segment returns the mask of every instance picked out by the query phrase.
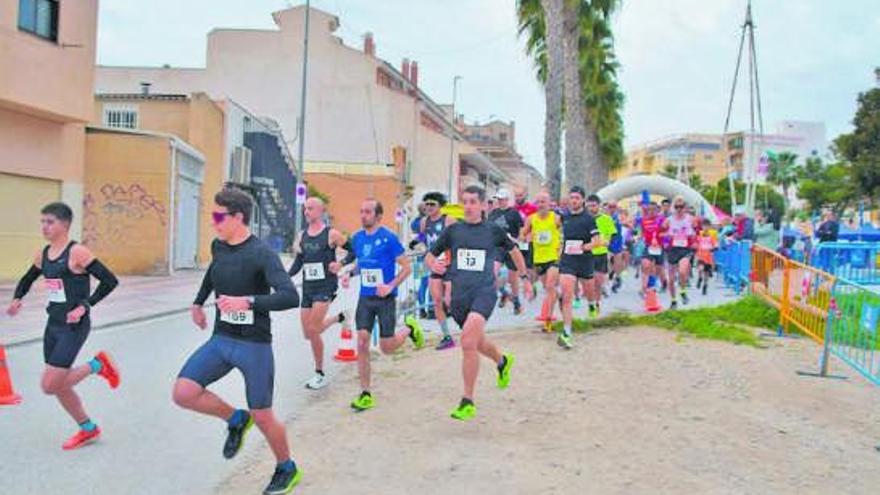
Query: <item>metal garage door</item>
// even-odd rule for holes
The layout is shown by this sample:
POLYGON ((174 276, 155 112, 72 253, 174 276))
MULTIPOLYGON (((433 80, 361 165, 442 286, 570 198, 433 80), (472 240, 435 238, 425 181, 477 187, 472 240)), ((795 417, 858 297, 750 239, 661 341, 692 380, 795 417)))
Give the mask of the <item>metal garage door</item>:
POLYGON ((0 258, 0 280, 18 279, 26 269, 35 251, 43 242, 40 227, 40 208, 46 204, 60 199, 61 183, 57 181, 0 173, 0 212, 3 212, 3 220, 0 224, 0 244, 2 251, 0 258))

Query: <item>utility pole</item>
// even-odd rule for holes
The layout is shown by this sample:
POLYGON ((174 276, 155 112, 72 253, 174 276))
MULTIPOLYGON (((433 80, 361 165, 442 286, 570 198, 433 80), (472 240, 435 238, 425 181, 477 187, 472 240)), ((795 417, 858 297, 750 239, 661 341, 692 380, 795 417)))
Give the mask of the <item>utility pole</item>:
POLYGON ((452 117, 451 121, 450 138, 449 165, 449 174, 447 192, 447 201, 452 201, 452 195, 454 174, 454 149, 456 126, 456 109, 457 89, 458 81, 463 78, 460 76, 455 76, 453 80, 452 117))
MULTIPOLYGON (((297 181, 301 184, 305 184, 304 173, 304 155, 305 133, 306 102, 307 90, 308 46, 309 32, 310 0, 306 0, 305 9, 305 16, 303 46, 302 81, 301 87, 300 108, 298 135, 298 150, 297 165, 298 173, 297 181)), ((299 193, 297 197, 295 208, 295 230, 297 234, 301 232, 303 221, 303 202, 299 193)))

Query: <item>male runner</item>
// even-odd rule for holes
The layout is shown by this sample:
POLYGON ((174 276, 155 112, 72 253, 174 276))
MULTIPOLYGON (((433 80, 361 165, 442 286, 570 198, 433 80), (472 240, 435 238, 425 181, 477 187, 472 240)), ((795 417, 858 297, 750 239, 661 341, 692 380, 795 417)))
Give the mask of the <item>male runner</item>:
POLYGON ((72 366, 90 331, 90 308, 106 297, 118 284, 117 278, 84 246, 69 239, 69 230, 73 217, 72 209, 64 203, 56 202, 45 206, 41 211, 41 224, 43 236, 49 244, 35 253, 32 265, 16 286, 7 314, 14 317, 22 308, 22 301, 38 277, 43 276, 47 295, 47 309, 48 317, 43 339, 43 347, 45 368, 41 380, 41 388, 46 395, 53 395, 81 429, 61 446, 65 450, 72 450, 97 440, 101 433, 100 428, 90 419, 74 387, 91 374, 96 374, 107 380, 112 389, 118 388, 120 381, 119 371, 108 353, 100 351, 87 363, 74 367, 72 366), (96 290, 90 295, 90 276, 100 280, 96 290))
POLYGON ((303 270, 303 292, 300 315, 304 338, 310 342, 315 364, 315 374, 305 385, 307 389, 316 390, 324 387, 330 382, 323 372, 324 348, 322 333, 333 324, 346 322, 347 318, 344 312, 327 317, 328 311, 337 294, 338 282, 337 275, 342 266, 336 259, 336 248, 346 245, 346 237, 337 230, 330 227, 323 223, 324 203, 319 197, 309 197, 304 204, 304 215, 307 225, 305 231, 300 233, 294 243, 295 260, 288 273, 292 277, 303 270))
POLYGON ((686 305, 689 301, 687 290, 688 279, 690 272, 690 259, 691 249, 694 244, 695 237, 694 218, 685 211, 686 206, 684 200, 681 196, 676 196, 673 202, 674 214, 666 219, 663 225, 663 230, 667 232, 670 238, 670 245, 667 252, 667 260, 669 264, 668 285, 671 300, 670 309, 677 309, 676 290, 676 272, 678 275, 678 280, 680 288, 682 303, 686 305))
POLYGON ((514 358, 512 354, 502 354, 485 335, 484 328, 495 306, 497 295, 495 288, 494 261, 502 256, 497 251, 507 252, 519 273, 525 273, 525 265, 521 254, 508 234, 496 225, 482 221, 482 214, 486 200, 485 191, 477 186, 468 186, 460 197, 463 204, 465 217, 464 221, 450 226, 443 232, 426 258, 426 263, 436 274, 450 273, 452 288, 452 317, 463 330, 461 339, 464 394, 458 406, 451 414, 454 419, 465 421, 475 417, 474 390, 479 370, 479 353, 496 363, 498 373, 497 386, 502 389, 508 387, 514 358), (447 259, 439 259, 440 254, 448 250, 452 255, 447 259))
MULTIPOLYGON (((523 235, 518 238, 518 246, 524 258, 528 277, 524 279, 523 290, 523 294, 527 296, 531 302, 537 295, 533 284, 537 279, 534 267, 533 255, 532 250, 533 240, 528 236, 523 235)), ((518 212, 524 224, 529 216, 533 214, 537 211, 536 205, 527 200, 527 192, 526 188, 522 186, 518 186, 515 190, 514 196, 515 202, 514 207, 518 212)))
POLYGON ((612 292, 616 294, 622 286, 622 276, 626 266, 626 240, 627 232, 621 217, 621 213, 618 208, 617 202, 613 200, 607 202, 606 207, 606 212, 612 219, 617 233, 613 235, 608 246, 611 258, 611 268, 609 276, 613 279, 612 286, 612 292))
MULTIPOLYGON (((518 239, 523 225, 523 221, 518 211, 510 206, 510 193, 505 189, 500 189, 496 194, 498 205, 489 215, 489 222, 496 224, 507 233, 511 240, 518 239)), ((522 314, 522 306, 519 296, 519 283, 521 278, 526 278, 526 271, 518 273, 512 259, 506 251, 498 251, 499 259, 508 270, 507 280, 511 288, 511 297, 514 307, 514 314, 522 314)), ((501 287, 502 298, 501 305, 505 303, 506 293, 504 289, 505 284, 502 280, 501 287)))
POLYGON ((660 238, 660 232, 665 218, 659 214, 657 204, 651 203, 645 206, 644 214, 642 215, 639 226, 645 250, 641 260, 641 279, 642 295, 648 288, 648 283, 651 276, 663 278, 664 257, 664 253, 660 238))
POLYGON ((605 292, 605 282, 607 278, 609 269, 609 245, 612 239, 618 232, 613 219, 601 210, 600 205, 601 200, 597 195, 593 194, 587 198, 587 212, 593 217, 600 235, 600 243, 592 249, 594 276, 592 281, 594 300, 589 301, 588 317, 597 318, 600 310, 600 301, 605 292))
MULTIPOLYGON (((430 250, 445 228, 457 221, 453 218, 441 213, 441 208, 446 205, 446 196, 439 192, 430 192, 424 195, 423 200, 427 214, 422 220, 420 230, 425 236, 426 246, 430 250)), ((447 277, 431 273, 429 285, 430 292, 433 303, 435 316, 440 326, 443 335, 436 349, 443 350, 455 347, 455 343, 448 328, 447 311, 449 284, 447 277)))
POLYGON ((276 468, 264 493, 268 495, 289 493, 299 481, 302 474, 290 456, 285 425, 275 417, 272 408, 274 373, 270 312, 286 310, 299 305, 299 297, 278 256, 263 242, 252 235, 248 227, 254 203, 248 194, 238 189, 228 188, 215 195, 212 219, 217 238, 211 243, 212 259, 191 309, 192 320, 199 329, 206 329, 207 323, 203 305, 213 291, 216 302, 214 331, 210 339, 191 355, 180 372, 174 386, 173 399, 178 406, 226 421, 229 432, 223 448, 223 456, 229 460, 238 453, 250 428, 256 424, 267 440, 277 461, 276 468), (248 410, 236 409, 206 388, 234 369, 239 369, 244 379, 248 410))
POLYGON ((572 349, 572 307, 577 284, 581 286, 589 301, 596 301, 591 280, 594 276, 593 271, 591 251, 595 247, 600 245, 600 236, 594 218, 585 211, 584 206, 585 190, 579 186, 573 186, 569 192, 570 212, 563 224, 563 251, 560 262, 560 278, 562 293, 563 330, 558 339, 558 344, 566 349, 572 349))
POLYGON ((362 393, 350 404, 354 411, 361 412, 375 407, 375 401, 371 391, 370 342, 371 333, 378 320, 381 352, 391 354, 409 338, 418 350, 424 345, 424 335, 419 325, 408 325, 408 330, 395 333, 397 287, 412 273, 411 262, 397 236, 391 231, 380 224, 383 213, 383 205, 377 200, 368 197, 362 204, 360 211, 362 229, 353 235, 351 241, 352 249, 342 264, 346 265, 356 260, 360 275, 360 292, 355 319, 358 332, 358 370, 362 393), (395 274, 398 265, 401 269, 395 274))
POLYGON ((524 238, 531 236, 534 247, 533 254, 535 271, 546 291, 540 318, 546 320, 551 319, 558 298, 557 289, 559 274, 559 262, 561 239, 561 230, 562 222, 560 216, 550 209, 550 197, 546 191, 541 191, 536 197, 537 212, 527 217, 522 234, 524 238))

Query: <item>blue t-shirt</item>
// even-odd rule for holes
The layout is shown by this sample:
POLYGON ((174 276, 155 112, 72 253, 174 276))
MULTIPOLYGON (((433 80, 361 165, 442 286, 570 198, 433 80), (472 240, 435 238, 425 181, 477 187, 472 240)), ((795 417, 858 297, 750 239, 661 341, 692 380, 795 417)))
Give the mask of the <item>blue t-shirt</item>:
MULTIPOLYGON (((374 234, 370 235, 365 230, 361 230, 354 234, 351 240, 361 277, 360 296, 376 296, 376 285, 381 284, 389 284, 396 276, 396 259, 406 251, 395 234, 384 226, 380 226, 374 234)), ((389 296, 397 296, 396 288, 389 296)))
POLYGON ((618 213, 614 213, 611 217, 612 217, 616 229, 616 233, 612 237, 609 244, 609 249, 612 254, 617 254, 623 251, 623 246, 624 242, 622 232, 623 232, 618 213))

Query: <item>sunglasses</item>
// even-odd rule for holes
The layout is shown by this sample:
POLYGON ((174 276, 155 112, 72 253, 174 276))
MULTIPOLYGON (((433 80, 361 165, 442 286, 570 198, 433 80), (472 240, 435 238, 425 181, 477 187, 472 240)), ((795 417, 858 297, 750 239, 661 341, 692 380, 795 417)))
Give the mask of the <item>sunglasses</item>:
POLYGON ((231 216, 233 214, 229 212, 220 212, 214 211, 216 212, 212 212, 212 219, 215 224, 219 224, 223 222, 227 216, 231 216))
POLYGON ((686 206, 679 204, 675 205, 674 208, 678 210, 686 208, 684 207, 686 206))

